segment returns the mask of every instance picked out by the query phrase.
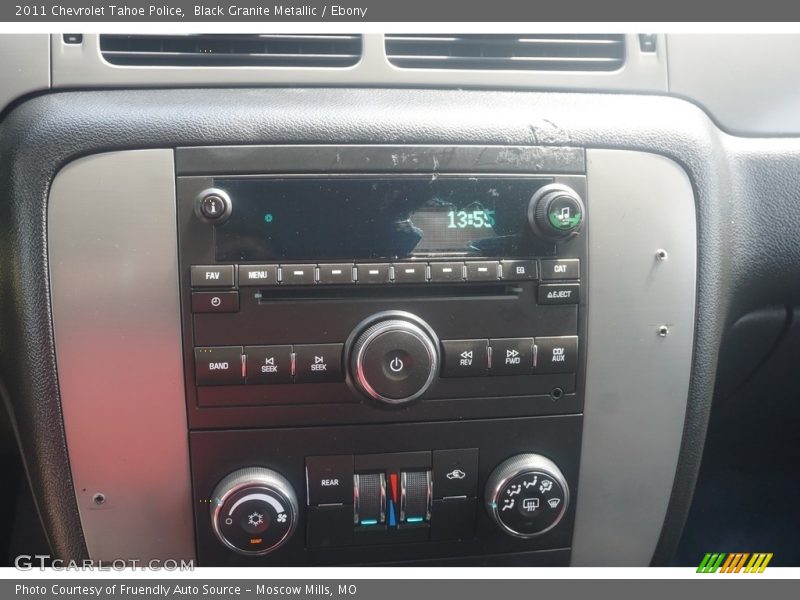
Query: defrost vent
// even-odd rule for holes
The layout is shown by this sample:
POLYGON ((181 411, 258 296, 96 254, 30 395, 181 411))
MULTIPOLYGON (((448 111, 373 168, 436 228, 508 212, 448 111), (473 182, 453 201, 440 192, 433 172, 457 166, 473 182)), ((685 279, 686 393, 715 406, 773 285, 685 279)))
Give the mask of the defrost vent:
POLYGON ((361 36, 353 34, 244 34, 138 35, 102 34, 100 38, 100 48, 103 58, 111 64, 123 66, 224 67, 349 67, 359 62, 362 50, 361 36))
POLYGON ((425 69, 567 71, 614 71, 621 68, 625 61, 625 36, 621 34, 515 34, 414 35, 398 34, 385 36, 385 48, 388 61, 396 67, 425 69))

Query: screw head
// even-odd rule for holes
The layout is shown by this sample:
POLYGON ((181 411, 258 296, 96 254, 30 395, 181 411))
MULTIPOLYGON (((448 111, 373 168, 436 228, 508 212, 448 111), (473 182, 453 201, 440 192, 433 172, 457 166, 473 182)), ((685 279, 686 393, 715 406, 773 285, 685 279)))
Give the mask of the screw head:
POLYGON ((665 325, 661 325, 658 329, 658 335, 661 337, 665 337, 667 336, 669 332, 669 328, 665 325))

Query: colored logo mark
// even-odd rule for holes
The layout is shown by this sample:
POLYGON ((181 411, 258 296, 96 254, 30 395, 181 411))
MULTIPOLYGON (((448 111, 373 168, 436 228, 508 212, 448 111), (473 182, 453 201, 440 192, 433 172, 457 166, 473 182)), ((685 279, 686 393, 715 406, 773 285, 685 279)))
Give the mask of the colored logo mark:
POLYGON ((763 573, 773 557, 773 553, 706 553, 697 569, 697 573, 737 573, 741 572, 746 573, 763 573))

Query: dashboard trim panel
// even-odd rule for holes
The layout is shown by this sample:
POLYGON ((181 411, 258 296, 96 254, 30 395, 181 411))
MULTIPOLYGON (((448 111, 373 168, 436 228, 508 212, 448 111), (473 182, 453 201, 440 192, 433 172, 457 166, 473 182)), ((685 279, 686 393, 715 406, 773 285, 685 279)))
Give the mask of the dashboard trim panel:
POLYGON ((81 158, 62 169, 53 182, 49 206, 49 245, 55 343, 65 430, 78 509, 89 555, 93 560, 140 559, 194 559, 194 544, 181 342, 173 151, 164 149, 108 153, 81 158), (103 494, 104 502, 97 501, 95 495, 103 494))

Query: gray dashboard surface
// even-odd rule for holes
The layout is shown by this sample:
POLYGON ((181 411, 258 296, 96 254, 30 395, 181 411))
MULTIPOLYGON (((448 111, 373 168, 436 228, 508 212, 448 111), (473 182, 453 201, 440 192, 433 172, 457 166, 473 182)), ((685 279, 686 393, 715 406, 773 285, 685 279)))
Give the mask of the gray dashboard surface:
POLYGON ((708 111, 724 130, 738 135, 797 135, 800 131, 800 113, 797 109, 800 97, 800 34, 723 34, 709 35, 687 34, 671 34, 667 36, 669 85, 670 93, 692 100, 708 111))
MULTIPOLYGON (((695 193, 698 224, 698 266, 695 352, 680 462, 655 561, 663 563, 671 554, 688 508, 699 463, 712 393, 718 350, 724 325, 752 302, 766 298, 796 301, 800 296, 800 239, 787 233, 800 219, 800 208, 794 202, 800 156, 800 140, 784 140, 778 148, 756 141, 732 138, 720 132, 703 112, 689 103, 671 98, 622 95, 463 91, 347 89, 195 90, 69 92, 43 95, 21 104, 0 125, 0 179, 8 198, 0 207, 0 268, 10 283, 0 287, 0 364, 19 430, 27 432, 21 441, 26 463, 55 552, 63 556, 81 556, 87 553, 70 480, 57 381, 47 273, 46 216, 50 182, 61 167, 75 158, 102 151, 199 145, 300 143, 565 145, 637 150, 665 155, 686 169, 695 193), (789 211, 779 228, 788 235, 774 236, 773 206, 789 211), (763 177, 771 178, 770 195, 761 197, 763 177), (758 210, 751 208, 755 199, 762 203, 758 210)), ((625 232, 620 232, 620 243, 624 257, 625 232)))

